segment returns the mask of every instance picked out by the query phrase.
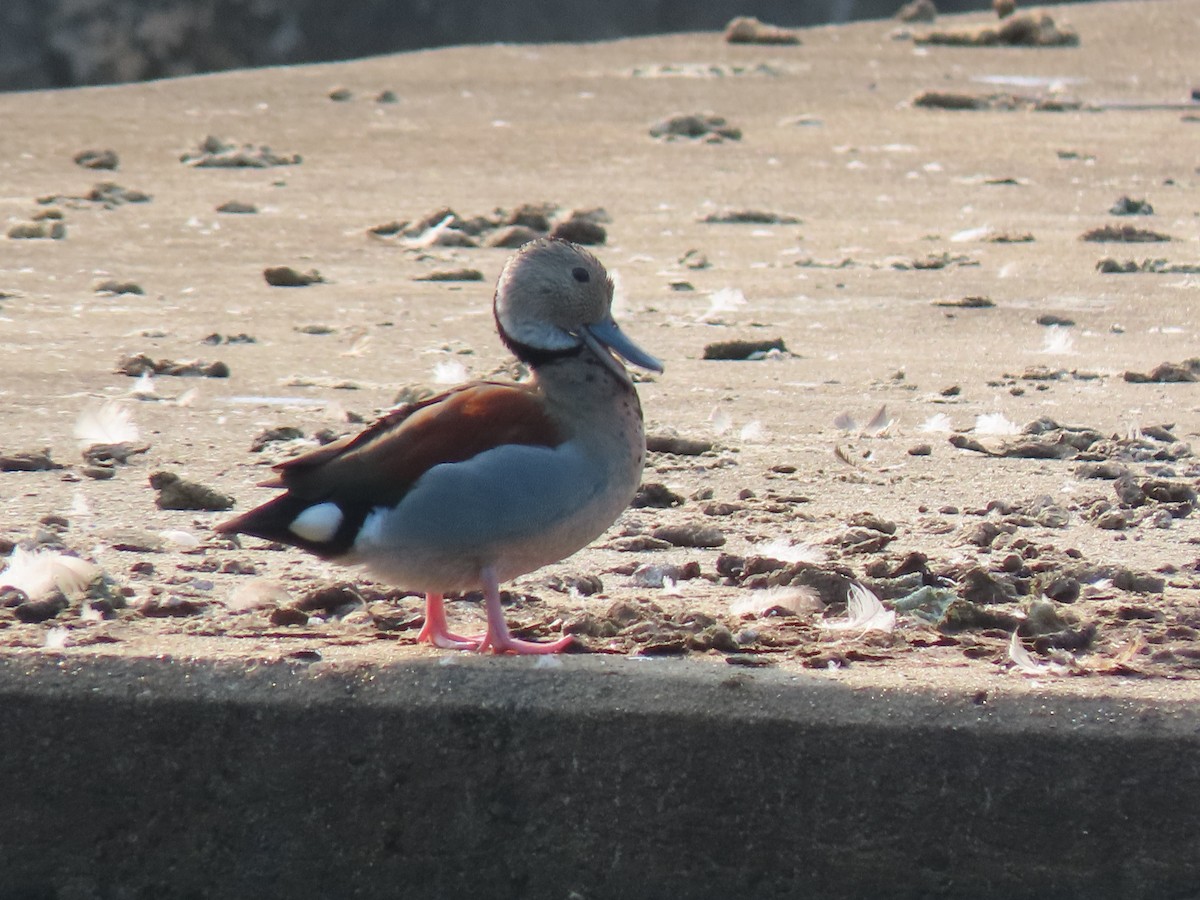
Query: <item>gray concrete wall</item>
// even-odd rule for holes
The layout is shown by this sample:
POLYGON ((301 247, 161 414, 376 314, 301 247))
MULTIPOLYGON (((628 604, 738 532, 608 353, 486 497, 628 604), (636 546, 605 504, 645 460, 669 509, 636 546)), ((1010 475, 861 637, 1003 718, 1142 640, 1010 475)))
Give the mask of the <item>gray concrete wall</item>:
POLYGON ((991 699, 918 693, 853 691, 822 679, 675 661, 573 658, 548 669, 524 660, 450 658, 349 672, 318 666, 189 663, 166 660, 0 660, 0 899, 107 900, 189 898, 504 897, 508 898, 743 897, 1194 898, 1200 880, 1200 734, 1194 708, 1153 709, 1115 700, 991 699))

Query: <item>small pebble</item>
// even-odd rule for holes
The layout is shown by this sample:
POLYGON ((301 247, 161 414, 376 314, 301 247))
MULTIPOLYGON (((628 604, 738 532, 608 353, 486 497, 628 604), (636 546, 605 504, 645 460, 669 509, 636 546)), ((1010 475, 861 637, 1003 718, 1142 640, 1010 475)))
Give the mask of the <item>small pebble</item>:
POLYGON ((676 114, 653 124, 649 129, 650 136, 668 141, 676 140, 680 138, 691 139, 701 139, 711 142, 720 142, 726 140, 741 140, 742 134, 740 129, 729 125, 724 118, 709 113, 699 114, 676 114))
POLYGON ((673 546, 703 548, 713 548, 723 546, 727 540, 721 530, 711 526, 689 523, 690 524, 665 525, 654 529, 650 534, 654 539, 666 542, 673 546))
POLYGON ((256 205, 235 200, 231 200, 223 203, 216 207, 216 211, 220 213, 233 214, 254 214, 258 213, 258 209, 256 205))
POLYGON ((1053 314, 1044 314, 1037 317, 1036 324, 1049 327, 1057 326, 1062 327, 1071 327, 1075 325, 1075 321, 1071 319, 1053 314))
POLYGON ((269 285, 279 287, 301 287, 326 281, 315 268, 303 273, 289 266, 275 266, 264 269, 263 274, 264 278, 269 285))
POLYGON ((683 505, 685 501, 683 497, 669 489, 666 485, 655 482, 649 482, 640 486, 630 504, 632 508, 671 508, 683 505))
POLYGON ((772 351, 783 353, 788 352, 782 338, 755 341, 749 340, 736 340, 711 343, 705 346, 703 353, 703 360, 734 360, 743 361, 763 358, 768 353, 772 351))
POLYGON ((458 269, 435 271, 423 276, 418 276, 413 280, 428 282, 469 282, 482 281, 484 277, 482 272, 476 269, 463 267, 458 269))
POLYGON ((159 471, 150 475, 149 480, 151 487, 158 491, 156 502, 159 508, 166 510, 190 510, 223 511, 232 508, 235 502, 233 498, 207 486, 182 479, 173 472, 159 471))
POLYGON ((541 235, 531 227, 519 224, 514 224, 503 227, 490 236, 486 242, 487 246, 496 248, 511 249, 517 249, 534 240, 538 239, 541 235))
POLYGON ((98 293, 106 293, 114 295, 134 294, 135 295, 144 295, 144 290, 139 283, 131 281, 119 281, 110 279, 97 283, 94 287, 94 291, 98 293))
POLYGON ((587 219, 579 218, 573 218, 557 223, 550 232, 550 238, 563 240, 582 245, 604 245, 607 239, 607 233, 604 227, 587 219))
POLYGON ((674 435, 652 434, 646 437, 647 450, 651 452, 666 453, 683 456, 698 456, 713 450, 713 443, 707 440, 681 437, 674 435))
POLYGON ((7 472, 28 472, 61 469, 62 465, 54 462, 51 457, 49 448, 39 450, 21 451, 6 453, 0 450, 0 471, 7 472))
POLYGON ((116 170, 119 164, 119 158, 116 152, 110 149, 89 149, 78 152, 73 158, 74 162, 81 167, 91 169, 116 170))
POLYGON ((727 24, 724 34, 725 42, 739 44, 798 45, 801 41, 796 32, 790 29, 764 23, 752 16, 741 16, 733 19, 727 24))

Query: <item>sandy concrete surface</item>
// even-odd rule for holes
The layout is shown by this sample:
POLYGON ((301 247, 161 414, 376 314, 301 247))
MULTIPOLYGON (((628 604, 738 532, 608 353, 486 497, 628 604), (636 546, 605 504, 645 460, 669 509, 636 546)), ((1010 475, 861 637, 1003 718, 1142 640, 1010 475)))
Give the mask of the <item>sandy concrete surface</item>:
MULTIPOLYGON (((889 21, 804 30, 800 46, 730 46, 711 33, 571 46, 498 46, 441 50, 335 65, 240 72, 123 87, 1 95, 0 204, 9 234, 66 228, 62 239, 0 238, 0 453, 15 460, 46 447, 57 470, 0 472, 5 545, 56 547, 96 562, 109 579, 103 600, 73 598, 51 619, 0 610, 2 653, 275 660, 296 656, 374 665, 443 655, 414 645, 421 603, 290 550, 215 538, 211 526, 228 513, 159 509, 149 476, 165 470, 234 498, 238 510, 265 499, 266 466, 442 382, 511 372, 488 313, 493 282, 510 250, 428 245, 429 233, 368 233, 377 226, 439 218, 442 208, 492 226, 523 204, 549 204, 554 221, 601 207, 608 240, 594 250, 617 276, 624 328, 666 362, 666 373, 639 384, 651 434, 710 442, 703 454, 652 452, 645 477, 662 507, 631 509, 593 548, 515 583, 510 618, 534 637, 571 629, 592 652, 664 654, 813 671, 846 684, 951 685, 962 691, 1086 692, 1191 698, 1200 652, 1195 505, 1197 384, 1129 381, 1138 374, 1194 377, 1198 191, 1194 4, 1158 2, 1051 8, 1081 39, 1067 48, 951 47, 916 43, 889 21), (105 473, 83 462, 73 431, 78 416, 113 399, 129 412, 147 449, 105 473), (835 630, 854 580, 890 603, 909 597, 893 631, 835 630), (674 114, 713 113, 741 132, 737 139, 653 139, 650 127, 674 114), (180 162, 211 135, 287 165, 209 169, 180 162), (150 384, 115 370, 140 353, 155 361, 225 365, 228 377, 157 375, 150 384), (705 360, 705 347, 728 340, 781 341, 786 350, 748 361, 705 360), (983 98, 999 108, 957 111, 912 103, 929 91, 983 98), (1108 226, 1157 231, 1169 242, 1082 241, 1084 232, 1108 226), (262 270, 282 264, 324 280, 298 289, 269 286, 262 270), (72 158, 88 148, 116 151, 116 170, 86 170, 72 158), (283 425, 306 437, 250 451, 255 438, 283 425), (728 212, 769 213, 780 224, 704 222, 728 212), (1118 217, 1109 210, 1122 197, 1147 200, 1154 214, 1118 217), (482 279, 455 283, 420 279, 467 267, 482 279), (1019 627, 1028 675, 1013 666, 1009 635, 1019 627), (253 205, 255 214, 217 212, 228 200, 253 205), (1146 270, 1100 273, 1103 258, 1146 270), (320 594, 340 580, 358 593, 320 594), (919 587, 943 591, 922 608, 919 587)), ((450 606, 456 621, 482 616, 469 597, 450 606)), ((968 28, 988 22, 981 14, 940 24, 968 28)))

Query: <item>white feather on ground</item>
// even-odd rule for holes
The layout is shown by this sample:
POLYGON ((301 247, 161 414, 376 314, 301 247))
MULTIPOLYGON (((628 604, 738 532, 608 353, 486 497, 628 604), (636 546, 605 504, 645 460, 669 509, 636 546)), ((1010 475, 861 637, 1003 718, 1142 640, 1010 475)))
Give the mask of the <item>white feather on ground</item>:
POLYGON ((849 590, 847 600, 847 618, 838 620, 826 620, 821 623, 822 628, 835 631, 859 631, 865 633, 872 631, 892 632, 895 628, 896 611, 887 609, 875 594, 859 584, 852 584, 849 590))
POLYGON ((346 357, 361 357, 367 352, 368 348, 372 341, 372 335, 363 333, 357 336, 346 350, 342 351, 340 355, 346 357))
POLYGON ((613 296, 611 304, 611 311, 616 321, 621 321, 629 311, 629 305, 627 293, 624 288, 620 272, 614 269, 609 269, 609 276, 613 286, 613 296))
POLYGON ((885 433, 891 426, 895 422, 894 417, 889 416, 886 405, 884 405, 876 412, 868 423, 863 427, 863 434, 867 436, 879 436, 885 433))
POLYGON ((863 436, 870 437, 880 436, 886 433, 895 422, 895 418, 889 415, 885 404, 877 410, 866 424, 860 428, 856 419, 847 412, 842 412, 833 419, 833 426, 846 433, 857 431, 863 436))
POLYGON ((201 542, 200 538, 196 535, 190 532, 180 529, 166 529, 159 531, 159 535, 169 542, 186 549, 193 549, 199 546, 201 542))
POLYGON ((713 324, 721 322, 724 314, 736 312, 740 308, 746 305, 746 299, 741 289, 731 288, 723 288, 711 294, 709 308, 699 319, 703 322, 713 324))
POLYGON ((804 543, 794 543, 784 538, 777 538, 771 541, 751 545, 750 548, 755 554, 789 563, 806 563, 817 565, 825 562, 828 554, 824 548, 804 543))
POLYGON ((818 593, 810 587, 777 586, 760 590, 748 590, 730 604, 730 613, 741 616, 748 615, 761 616, 768 610, 776 607, 786 609, 797 615, 817 611, 822 607, 818 593))
POLYGON ((89 407, 80 412, 74 426, 74 435, 84 447, 105 444, 137 443, 139 436, 139 431, 132 418, 132 413, 125 407, 113 401, 109 401, 98 407, 89 407))
POLYGON ((42 599, 57 589, 67 596, 79 593, 101 574, 101 569, 93 563, 55 551, 47 550, 29 551, 17 546, 9 557, 7 566, 0 574, 0 586, 14 587, 22 591, 31 599, 42 599))
POLYGON ((844 432, 851 432, 858 429, 857 421, 848 412, 842 412, 835 417, 833 421, 833 426, 844 432))
POLYGON ((1074 338, 1069 329, 1061 326, 1051 326, 1044 332, 1042 353, 1054 355, 1068 355, 1074 353, 1074 338))
POLYGON ((466 366, 457 359, 448 359, 437 362, 435 366, 433 379, 435 384, 444 385, 458 385, 467 379, 468 372, 466 366))
POLYGON ((1008 436, 1020 434, 1020 427, 1007 418, 1002 412, 977 415, 974 432, 980 435, 991 435, 1008 436))
POLYGON ((152 399, 157 397, 157 392, 155 383, 153 378, 149 371, 144 371, 134 384, 130 391, 131 394, 139 399, 152 399))
POLYGON ((950 236, 949 241, 957 243, 972 242, 982 240, 991 234, 992 229, 989 225, 985 225, 963 230, 950 236))
POLYGON ((757 420, 749 423, 742 428, 739 433, 740 439, 747 442, 763 442, 767 437, 765 427, 757 420))
POLYGON ((1015 630, 1011 637, 1008 648, 1008 656, 1017 671, 1023 674, 1032 676, 1053 675, 1061 675, 1070 673, 1071 667, 1052 661, 1041 661, 1035 660, 1022 644, 1015 630))
POLYGON ((950 417, 945 413, 936 413, 925 420, 919 427, 920 432, 933 433, 949 433, 954 431, 950 417))
POLYGON ((714 434, 719 436, 724 434, 732 428, 733 424, 733 417, 728 411, 715 406, 710 414, 709 419, 714 434))
POLYGON ((453 214, 445 216, 438 224, 432 226, 414 238, 404 241, 405 246, 415 249, 426 249, 437 245, 443 233, 448 230, 454 219, 453 214))
POLYGON ((86 498, 82 491, 77 489, 73 494, 72 501, 69 511, 70 516, 86 516, 91 515, 93 511, 88 503, 86 498))

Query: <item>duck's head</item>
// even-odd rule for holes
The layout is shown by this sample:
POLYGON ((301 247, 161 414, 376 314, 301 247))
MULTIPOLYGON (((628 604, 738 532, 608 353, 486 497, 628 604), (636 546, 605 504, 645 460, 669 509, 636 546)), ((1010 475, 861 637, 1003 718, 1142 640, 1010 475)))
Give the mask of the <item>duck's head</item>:
POLYGON ((661 373, 663 365, 622 333, 612 316, 613 283, 596 257, 574 244, 562 240, 542 239, 525 244, 507 263, 499 279, 494 301, 494 312, 501 339, 518 358, 532 366, 590 351, 622 378, 628 377, 614 354, 639 367, 661 373))

